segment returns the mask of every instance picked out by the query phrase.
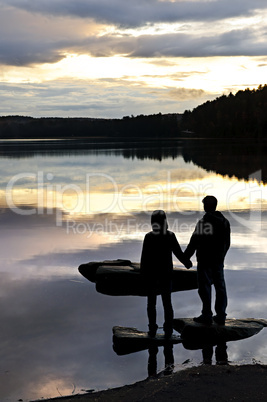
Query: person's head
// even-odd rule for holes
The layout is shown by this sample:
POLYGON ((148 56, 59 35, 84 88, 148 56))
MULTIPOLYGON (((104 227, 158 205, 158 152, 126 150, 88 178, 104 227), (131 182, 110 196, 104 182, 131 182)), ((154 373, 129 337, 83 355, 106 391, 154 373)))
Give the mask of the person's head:
POLYGON ((202 200, 205 212, 214 212, 216 210, 217 204, 217 199, 213 196, 207 196, 202 200))
POLYGON ((168 227, 166 213, 162 210, 156 210, 152 213, 151 218, 151 223, 153 232, 158 233, 166 233, 168 227))

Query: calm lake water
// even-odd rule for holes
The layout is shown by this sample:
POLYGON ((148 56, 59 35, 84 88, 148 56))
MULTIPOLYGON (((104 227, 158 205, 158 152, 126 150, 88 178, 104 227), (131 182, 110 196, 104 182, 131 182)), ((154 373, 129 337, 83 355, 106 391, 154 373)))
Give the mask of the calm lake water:
MULTIPOLYGON (((148 350, 119 357, 112 349, 112 327, 118 325, 147 330, 146 299, 141 297, 113 297, 97 293, 93 284, 79 274, 78 265, 91 261, 124 258, 139 262, 144 234, 150 229, 150 215, 153 209, 166 209, 170 228, 175 232, 183 249, 187 244, 196 222, 202 215, 202 198, 207 194, 214 194, 219 200, 218 207, 230 221, 232 230, 232 244, 226 260, 225 273, 229 299, 228 318, 266 318, 267 298, 266 236, 267 232, 267 192, 264 163, 266 156, 263 150, 247 144, 241 149, 236 144, 224 146, 198 141, 184 141, 168 144, 103 144, 96 146, 83 140, 76 142, 33 143, 29 140, 27 147, 15 142, 1 143, 0 162, 1 175, 0 184, 1 213, 0 272, 1 283, 0 296, 1 327, 0 336, 0 401, 29 400, 67 395, 125 385, 148 377, 148 350)), ((266 328, 258 334, 242 341, 227 343, 228 358, 232 364, 267 363, 266 328)), ((176 317, 192 317, 200 313, 200 302, 196 290, 172 294, 176 317)), ((202 362, 202 350, 188 350, 178 343, 173 350, 176 371, 202 362)), ((163 348, 158 348, 158 373, 164 370, 163 348)), ((162 326, 162 309, 160 299, 158 305, 158 323, 162 326)))

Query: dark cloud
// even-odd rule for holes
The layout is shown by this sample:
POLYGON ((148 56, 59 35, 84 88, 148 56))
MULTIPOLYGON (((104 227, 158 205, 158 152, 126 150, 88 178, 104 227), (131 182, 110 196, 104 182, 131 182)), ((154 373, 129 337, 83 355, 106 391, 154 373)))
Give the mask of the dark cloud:
POLYGON ((130 27, 135 27, 153 23, 164 22, 197 21, 212 21, 243 16, 249 16, 253 14, 255 10, 266 8, 266 0, 241 0, 193 1, 179 1, 175 2, 151 0, 138 0, 129 3, 122 0, 114 0, 111 2, 108 0, 78 0, 74 1, 68 0, 41 0, 33 2, 29 0, 12 0, 10 1, 2 1, 2 4, 7 4, 34 13, 43 13, 56 16, 70 16, 82 18, 92 18, 97 21, 112 24, 130 27))
MULTIPOLYGON (((266 56, 267 48, 263 39, 266 35, 266 28, 260 23, 249 27, 247 19, 242 27, 242 21, 233 29, 231 18, 252 16, 267 8, 266 0, 208 1, 176 1, 139 0, 130 3, 120 0, 101 0, 87 1, 53 0, 32 2, 25 0, 0 0, 0 61, 2 76, 6 78, 5 73, 24 74, 17 67, 30 67, 36 75, 35 65, 47 63, 56 63, 70 54, 89 55, 93 57, 107 57, 117 55, 130 58, 146 58, 147 63, 152 62, 160 66, 171 66, 174 57, 253 56, 266 56), (132 30, 117 29, 118 27, 134 28, 146 27, 145 31, 137 30, 135 35, 132 30), (160 23, 181 23, 173 26, 156 26, 160 23), (11 70, 7 66, 14 66, 11 70)), ((13 114, 14 110, 23 115, 47 116, 56 115, 73 116, 120 117, 127 114, 145 114, 183 111, 197 106, 200 99, 204 101, 215 95, 200 91, 194 93, 194 89, 177 88, 177 81, 182 81, 196 72, 171 72, 168 78, 175 81, 174 88, 162 87, 160 75, 151 75, 154 81, 158 78, 158 85, 148 87, 145 74, 139 78, 123 76, 119 78, 109 78, 110 73, 107 60, 107 67, 102 78, 80 82, 67 77, 51 81, 46 81, 45 85, 20 84, 16 85, 6 84, 0 88, 1 114, 13 114), (194 95, 195 103, 191 100, 194 95)), ((29 77, 30 68, 25 73, 25 80, 39 80, 40 76, 29 77)))
POLYGON ((64 56, 59 49, 53 49, 54 45, 50 43, 35 41, 34 37, 30 40, 19 39, 15 41, 11 41, 2 37, 0 40, 0 64, 6 65, 19 66, 29 65, 34 63, 38 64, 47 63, 55 63, 62 59, 64 56))
POLYGON ((266 43, 259 38, 267 33, 261 33, 253 29, 239 29, 216 35, 209 35, 200 37, 190 33, 186 34, 179 33, 175 34, 149 35, 142 35, 138 37, 128 36, 123 37, 111 35, 104 35, 100 37, 90 37, 79 40, 69 40, 50 43, 44 42, 36 42, 34 37, 30 40, 25 41, 11 42, 8 39, 0 41, 0 63, 10 65, 26 65, 38 63, 51 63, 56 62, 65 57, 65 52, 74 52, 80 54, 89 54, 95 57, 107 57, 117 55, 124 55, 135 58, 186 57, 241 56, 261 56, 267 54, 266 43))
MULTIPOLYGON (((138 37, 126 36, 122 37, 111 35, 106 35, 99 37, 91 37, 72 45, 68 44, 75 51, 81 53, 89 53, 93 56, 98 57, 106 57, 121 54, 131 57, 153 58, 168 57, 196 57, 219 56, 233 56, 238 55, 249 56, 266 55, 267 49, 265 43, 259 39, 260 32, 253 29, 242 29, 234 30, 216 35, 212 34, 201 37, 192 33, 187 34, 181 33, 173 34, 151 35, 142 35, 138 37)), ((262 35, 266 34, 263 31, 262 35)))
MULTIPOLYGON (((266 55, 266 47, 265 42, 261 40, 266 34, 266 30, 260 26, 224 31, 212 32, 203 36, 190 26, 183 32, 160 33, 148 35, 114 34, 101 35, 92 25, 93 20, 119 26, 136 27, 162 22, 180 22, 189 21, 208 22, 235 17, 252 15, 254 11, 267 7, 266 1, 258 0, 252 2, 244 0, 231 1, 191 2, 167 2, 148 0, 139 0, 130 4, 121 0, 111 2, 107 0, 91 1, 43 1, 33 2, 24 0, 18 1, 0 1, 2 8, 0 18, 0 64, 18 66, 46 63, 54 63, 64 58, 67 53, 89 54, 95 57, 106 57, 116 55, 125 55, 129 57, 159 58, 164 57, 195 57, 244 55, 249 56, 266 55)), ((212 28, 208 24, 207 31, 212 28)))

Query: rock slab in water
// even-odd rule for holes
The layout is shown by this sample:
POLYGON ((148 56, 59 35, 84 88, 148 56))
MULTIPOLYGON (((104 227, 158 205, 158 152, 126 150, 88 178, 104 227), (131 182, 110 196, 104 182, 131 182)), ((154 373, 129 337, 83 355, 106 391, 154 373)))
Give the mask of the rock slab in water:
POLYGON ((119 326, 113 327, 113 350, 119 355, 124 355, 147 349, 154 346, 165 346, 182 343, 183 347, 191 350, 198 349, 202 349, 208 346, 224 344, 229 341, 235 341, 247 338, 255 335, 267 326, 267 320, 250 318, 237 320, 238 319, 227 319, 225 326, 214 324, 208 326, 194 322, 192 318, 180 318, 174 320, 174 329, 180 333, 180 337, 173 335, 171 339, 166 340, 163 334, 157 333, 156 338, 150 338, 147 332, 141 331, 134 328, 130 328, 119 326))
MULTIPOLYGON (((116 260, 97 262, 90 262, 79 266, 79 272, 87 279, 96 284, 96 290, 100 293, 117 296, 128 295, 146 296, 148 292, 143 283, 140 271, 140 263, 133 263, 129 260, 124 260, 120 259, 116 260)), ((197 289, 197 273, 195 269, 188 270, 184 268, 174 268, 173 275, 173 292, 186 290, 197 289)))
POLYGON ((219 325, 215 323, 208 325, 200 324, 193 321, 193 318, 175 318, 173 325, 174 329, 181 334, 181 338, 189 343, 196 344, 193 348, 197 348, 197 344, 210 343, 215 344, 219 341, 225 341, 225 342, 247 338, 259 333, 263 328, 267 326, 267 320, 263 319, 255 319, 251 318, 241 319, 227 319, 225 325, 219 325))
POLYGON ((118 326, 113 326, 113 348, 115 352, 119 355, 123 355, 128 354, 147 349, 152 346, 163 346, 169 344, 176 344, 181 343, 181 339, 178 335, 173 334, 171 338, 166 339, 163 333, 157 333, 154 339, 150 337, 147 332, 139 330, 135 328, 118 326))

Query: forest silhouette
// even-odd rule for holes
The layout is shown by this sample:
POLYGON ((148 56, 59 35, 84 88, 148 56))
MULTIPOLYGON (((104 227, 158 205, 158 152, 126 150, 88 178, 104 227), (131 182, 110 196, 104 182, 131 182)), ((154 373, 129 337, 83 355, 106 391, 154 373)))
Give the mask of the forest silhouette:
POLYGON ((267 183, 267 115, 267 84, 252 90, 248 89, 233 94, 225 95, 205 103, 190 111, 185 111, 183 115, 179 114, 163 114, 132 116, 126 116, 121 119, 67 118, 39 118, 16 116, 5 116, 0 118, 0 153, 1 157, 15 158, 42 153, 65 154, 73 153, 86 154, 89 150, 96 153, 101 150, 111 154, 115 153, 129 159, 154 159, 160 161, 165 158, 182 156, 186 162, 191 162, 209 171, 213 171, 222 175, 235 176, 241 179, 249 179, 258 171, 257 180, 267 183), (24 141, 25 137, 32 141, 24 141), (37 138, 45 141, 35 141, 37 138))
POLYGON ((85 118, 38 118, 19 116, 0 116, 0 139, 24 139, 87 138, 91 138, 95 141, 104 139, 129 141, 136 139, 140 141, 146 139, 160 140, 165 139, 176 139, 188 137, 201 138, 211 138, 215 139, 222 138, 242 138, 263 140, 267 138, 267 85, 252 89, 239 90, 236 94, 223 95, 212 101, 208 101, 190 111, 186 110, 182 115, 178 113, 131 116, 125 116, 121 119, 85 118))
POLYGON ((231 92, 228 96, 224 95, 217 98, 213 101, 208 101, 201 105, 191 111, 184 112, 180 126, 180 130, 186 130, 194 132, 194 136, 198 137, 219 138, 239 138, 262 139, 267 139, 267 116, 266 112, 267 106, 267 84, 251 90, 249 89, 238 91, 234 96, 231 92))

